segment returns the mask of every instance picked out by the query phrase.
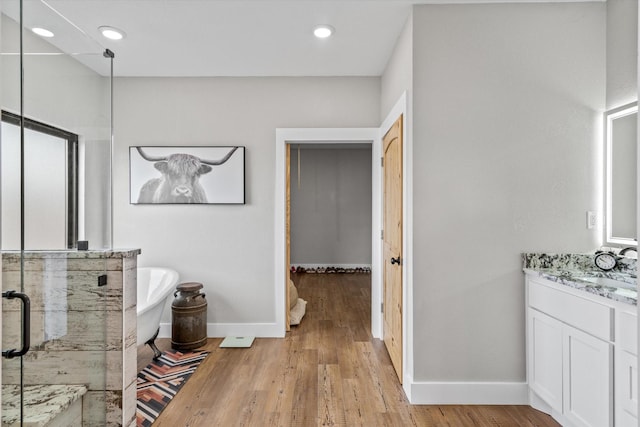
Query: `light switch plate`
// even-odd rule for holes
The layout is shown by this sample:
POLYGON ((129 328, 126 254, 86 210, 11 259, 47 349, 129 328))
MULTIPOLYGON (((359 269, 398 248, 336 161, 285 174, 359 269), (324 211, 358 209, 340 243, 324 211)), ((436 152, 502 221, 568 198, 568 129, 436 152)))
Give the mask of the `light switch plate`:
POLYGON ((592 229, 596 227, 597 225, 598 219, 597 212, 593 211, 587 211, 586 222, 587 220, 587 229, 592 229))

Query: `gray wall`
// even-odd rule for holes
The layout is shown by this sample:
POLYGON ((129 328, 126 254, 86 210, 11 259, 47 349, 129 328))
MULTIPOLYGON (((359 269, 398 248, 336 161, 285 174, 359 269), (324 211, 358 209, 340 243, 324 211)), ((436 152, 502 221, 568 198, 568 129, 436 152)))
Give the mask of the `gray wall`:
MULTIPOLYGON (((638 0, 608 0, 607 5, 607 110, 616 108, 638 100, 637 71, 638 36, 638 0)), ((636 234, 637 190, 635 179, 631 185, 626 186, 619 183, 628 183, 632 176, 636 175, 637 166, 636 157, 637 147, 623 144, 615 144, 614 156, 615 160, 614 181, 618 184, 613 187, 613 197, 615 201, 615 208, 613 222, 613 236, 635 238, 636 234)), ((619 132, 624 132, 623 122, 627 122, 629 128, 631 117, 616 120, 616 126, 619 132)), ((626 129, 629 137, 635 138, 637 134, 637 129, 626 129)), ((625 138, 621 135, 615 135, 614 139, 619 141, 619 137, 625 138)), ((633 121, 633 125, 637 120, 637 113, 633 121)))
POLYGON ((606 2, 607 14, 607 37, 606 49, 607 61, 606 110, 616 108, 638 100, 637 70, 638 35, 638 0, 610 0, 606 2))
MULTIPOLYGON (((89 141, 103 139, 110 136, 109 95, 108 79, 99 75, 79 62, 77 58, 66 55, 55 55, 60 50, 28 31, 24 31, 24 51, 31 53, 50 53, 43 55, 26 55, 24 61, 25 82, 24 95, 25 116, 39 120, 53 126, 77 133, 89 141)), ((19 59, 18 55, 7 55, 2 57, 2 107, 17 114, 20 108, 19 59)), ((0 39, 2 52, 19 52, 19 25, 14 21, 1 14, 2 24, 2 35, 0 39)), ((94 55, 101 55, 101 51, 96 51, 94 55)))
MULTIPOLYGON (((413 11, 398 39, 393 52, 386 66, 381 79, 381 103, 380 120, 382 124, 403 93, 406 93, 406 114, 404 118, 404 152, 407 162, 404 166, 403 174, 410 174, 413 161, 412 143, 413 127, 413 54, 413 11)), ((413 279, 412 236, 408 235, 403 243, 408 250, 403 254, 405 265, 403 280, 407 285, 405 297, 409 307, 404 307, 404 312, 407 318, 413 317, 412 287, 413 279)), ((411 221, 413 213, 409 205, 405 212, 409 220, 403 223, 405 232, 411 233, 411 221)), ((411 373, 415 362, 411 357, 406 357, 405 372, 411 373)), ((407 194, 403 194, 405 201, 409 203, 412 190, 411 182, 405 182, 407 194)), ((407 328, 402 334, 413 337, 412 321, 406 323, 407 328)), ((412 342, 408 342, 409 346, 407 350, 408 354, 413 354, 412 342)), ((390 120, 396 120, 393 116, 390 120)))
MULTIPOLYGON (((110 246, 110 210, 109 189, 110 159, 109 151, 111 134, 110 125, 110 88, 108 78, 99 75, 78 61, 77 57, 65 55, 27 55, 24 62, 25 96, 25 116, 77 134, 86 148, 84 157, 85 167, 80 165, 85 174, 79 178, 87 194, 80 194, 81 211, 85 214, 79 223, 84 225, 84 230, 80 229, 79 237, 89 239, 91 249, 98 249, 110 246)), ((15 113, 20 111, 19 56, 9 55, 1 58, 1 74, 2 108, 15 113)), ((19 52, 19 25, 14 21, 1 14, 2 23, 1 52, 19 52)), ((24 31, 24 52, 59 53, 58 49, 28 31, 24 31)), ((37 209, 32 206, 27 206, 27 210, 37 209)), ((97 51, 95 55, 101 57, 101 52, 97 51)))
POLYGON ((612 168, 611 173, 612 185, 611 196, 612 204, 611 233, 613 237, 636 238, 636 216, 637 188, 636 184, 637 156, 637 130, 638 126, 636 113, 615 120, 611 131, 612 145, 612 168))
POLYGON ((585 229, 585 211, 600 208, 599 181, 601 146, 600 116, 605 106, 605 3, 529 4, 425 5, 414 8, 414 136, 414 314, 415 379, 430 381, 525 381, 523 272, 519 254, 526 251, 567 252, 591 251, 599 245, 599 231, 585 229))
MULTIPOLYGON (((413 14, 411 14, 397 41, 393 52, 385 68, 385 70, 381 78, 381 111, 380 120, 383 121, 386 117, 403 92, 407 92, 408 98, 411 98, 411 92, 413 85, 413 14)), ((407 117, 410 121, 412 116, 407 117)), ((407 126, 408 130, 412 127, 407 126)))
MULTIPOLYGON (((140 265, 164 265, 178 269, 182 279, 204 281, 209 302, 209 322, 269 322, 275 320, 273 286, 274 139, 276 127, 377 127, 404 89, 409 91, 414 151, 414 274, 413 287, 415 380, 474 381, 524 381, 524 295, 519 253, 525 251, 591 251, 599 244, 598 231, 585 229, 585 210, 598 210, 601 201, 597 195, 601 129, 596 125, 605 106, 605 4, 601 3, 538 4, 426 5, 416 7, 382 78, 254 78, 116 79, 115 246, 143 248, 140 265), (239 144, 247 146, 247 206, 133 206, 128 203, 128 145, 239 144)), ((628 90, 635 91, 634 83, 620 83, 628 90)))
MULTIPOLYGON (((119 247, 142 247, 139 263, 145 266, 157 265, 175 268, 183 281, 198 281, 203 283, 209 304, 208 321, 214 323, 262 323, 275 321, 273 284, 274 270, 274 255, 275 129, 287 127, 370 127, 378 125, 380 78, 117 78, 115 85, 115 160, 114 197, 115 245, 119 247), (231 144, 246 145, 246 205, 157 206, 129 204, 128 147, 135 145, 227 145, 231 144)), ((170 311, 165 309, 164 321, 170 321, 170 311)))
POLYGON ((291 264, 329 264, 333 265, 348 264, 371 264, 372 186, 371 176, 372 170, 371 147, 343 149, 338 148, 300 149, 300 179, 298 183, 298 150, 294 144, 291 151, 291 264))
POLYGON ((111 144, 109 140, 105 141, 93 140, 95 141, 85 141, 80 151, 80 158, 84 159, 82 165, 84 180, 82 184, 84 189, 84 197, 80 197, 80 203, 84 208, 84 235, 80 234, 79 240, 88 240, 90 248, 111 248, 111 231, 110 174, 111 144))

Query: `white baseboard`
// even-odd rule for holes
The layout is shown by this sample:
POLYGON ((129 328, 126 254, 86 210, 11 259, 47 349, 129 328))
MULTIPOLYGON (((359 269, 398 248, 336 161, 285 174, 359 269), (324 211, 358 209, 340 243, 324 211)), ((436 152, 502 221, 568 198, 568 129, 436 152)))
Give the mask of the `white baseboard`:
POLYGON ((410 382, 403 387, 411 404, 435 404, 439 405, 456 404, 505 405, 528 405, 529 403, 527 383, 489 382, 410 382))
MULTIPOLYGON (((228 336, 251 336, 265 338, 281 338, 285 336, 281 326, 274 323, 260 323, 256 324, 244 323, 240 324, 226 323, 207 323, 207 337, 212 338, 220 338, 228 336)), ((171 323, 161 323, 158 338, 171 338, 171 323)))

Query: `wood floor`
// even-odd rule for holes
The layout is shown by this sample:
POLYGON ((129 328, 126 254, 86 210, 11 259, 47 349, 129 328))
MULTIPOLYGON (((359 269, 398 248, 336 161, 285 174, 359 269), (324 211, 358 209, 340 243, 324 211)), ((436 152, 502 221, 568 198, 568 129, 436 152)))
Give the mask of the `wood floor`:
MULTIPOLYGON (((410 405, 404 395, 382 341, 370 337, 370 276, 366 274, 301 274, 294 277, 301 297, 308 301, 307 313, 299 326, 293 327, 285 339, 256 339, 250 349, 218 349, 221 339, 209 339, 206 348, 212 352, 156 421, 153 427, 212 426, 449 426, 560 426, 552 418, 527 406, 452 406, 410 405)), ((150 361, 151 353, 145 349, 139 353, 139 369, 150 361)), ((167 349, 170 344, 168 339, 158 340, 160 349, 167 349)))

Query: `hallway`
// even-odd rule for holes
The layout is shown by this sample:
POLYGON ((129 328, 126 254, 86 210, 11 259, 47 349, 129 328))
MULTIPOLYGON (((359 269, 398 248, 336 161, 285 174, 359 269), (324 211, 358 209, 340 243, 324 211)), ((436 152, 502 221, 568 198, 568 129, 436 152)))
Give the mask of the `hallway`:
MULTIPOLYGON (((218 349, 221 339, 209 339, 206 349, 212 352, 160 416, 154 425, 159 427, 266 426, 457 426, 558 426, 552 418, 526 406, 413 406, 409 404, 398 381, 382 341, 370 337, 370 276, 366 274, 293 274, 301 298, 308 301, 307 312, 300 325, 292 328, 285 339, 256 339, 250 349, 218 349)), ((151 353, 146 348, 139 353, 139 370, 150 361, 151 353)), ((157 341, 163 350, 170 346, 170 340, 162 339, 157 341)))

